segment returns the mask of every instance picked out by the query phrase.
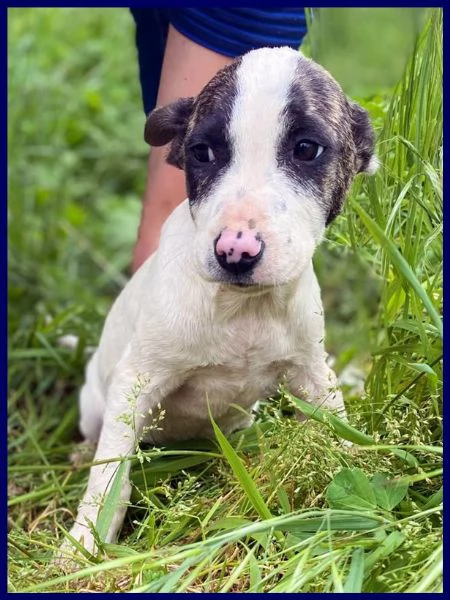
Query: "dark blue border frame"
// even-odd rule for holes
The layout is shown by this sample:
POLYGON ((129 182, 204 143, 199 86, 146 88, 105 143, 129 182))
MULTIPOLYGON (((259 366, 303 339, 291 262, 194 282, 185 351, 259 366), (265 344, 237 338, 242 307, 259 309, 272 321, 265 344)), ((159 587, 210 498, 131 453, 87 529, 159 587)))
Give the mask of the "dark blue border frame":
MULTIPOLYGON (((1 230, 2 282, 5 292, 0 294, 1 318, 1 330, 0 361, 3 377, 0 377, 2 384, 2 392, 4 389, 4 399, 2 403, 2 421, 3 431, 1 449, 2 464, 7 465, 8 449, 8 439, 7 435, 8 413, 7 343, 7 254, 8 250, 7 209, 8 188, 7 179, 7 122, 7 32, 7 7, 0 7, 1 33, 2 72, 1 82, 4 87, 3 93, 0 94, 1 108, 1 129, 4 133, 1 140, 2 158, 2 167, 1 171, 2 177, 2 187, 5 199, 1 213, 1 230)), ((0 523, 2 538, 4 542, 4 551, 2 555, 6 559, 7 551, 7 468, 2 469, 0 504, 3 508, 0 523)), ((6 560, 0 562, 5 592, 7 588, 7 566, 6 560), (3 565, 5 574, 3 579, 3 565)))
MULTIPOLYGON (((449 121, 445 117, 446 113, 447 103, 449 96, 446 92, 445 82, 449 83, 449 78, 446 74, 445 66, 450 58, 449 45, 445 39, 445 32, 448 32, 449 14, 446 10, 443 10, 443 50, 444 58, 443 62, 444 66, 443 73, 443 108, 444 112, 443 129, 443 143, 450 138, 448 133, 449 121)), ((446 374, 448 370, 445 360, 445 342, 444 344, 443 386, 444 385, 443 403, 445 404, 445 388, 446 374)), ((443 209, 444 229, 443 242, 444 258, 445 258, 446 241, 445 232, 445 185, 444 187, 444 205, 443 209)), ((443 535, 444 549, 444 554, 446 549, 449 545, 448 539, 449 539, 447 528, 444 527, 443 535)), ((446 167, 449 163, 448 157, 444 150, 443 173, 446 173, 446 167)), ((443 411, 444 419, 443 427, 444 449, 445 447, 446 434, 445 419, 445 408, 443 411)), ((447 263, 444 259, 443 279, 445 290, 446 271, 449 272, 446 268, 447 263)), ((448 478, 444 467, 443 481, 445 490, 445 484, 448 478)), ((447 580, 446 574, 446 570, 444 567, 444 590, 446 589, 445 585, 447 580)), ((445 340, 446 322, 445 317, 443 321, 444 329, 444 338, 445 340)), ((445 505, 444 501, 444 521, 446 516, 445 505)), ((445 311, 445 293, 444 295, 444 313, 445 311)), ((445 464, 445 450, 444 452, 444 466, 445 464)))
MULTIPOLYGON (((1 332, 1 362, 4 375, 2 379, 5 396, 3 406, 4 424, 4 434, 2 438, 2 445, 3 465, 7 464, 8 451, 7 446, 7 399, 8 395, 7 370, 7 257, 8 250, 7 233, 7 205, 5 201, 1 214, 3 235, 1 239, 2 247, 2 281, 5 291, 1 296, 2 327, 1 332)), ((8 199, 7 168, 7 135, 8 127, 7 100, 7 50, 8 46, 7 31, 7 8, 32 7, 37 5, 31 2, 10 3, 0 8, 1 29, 3 33, 1 47, 2 55, 2 83, 5 91, 0 95, 2 106, 3 137, 1 146, 4 153, 2 157, 2 177, 4 181, 3 187, 5 191, 4 198, 8 199)), ((198 2, 191 3, 166 0, 157 3, 139 2, 132 2, 131 6, 180 6, 209 6, 213 4, 217 6, 245 6, 251 7, 274 6, 274 2, 255 1, 239 2, 198 2)), ((3 559, 0 563, 2 570, 3 591, 7 594, 7 472, 4 467, 2 475, 2 506, 5 513, 2 517, 1 524, 2 537, 4 544, 3 559)), ((445 41, 445 33, 448 20, 446 11, 444 9, 444 66, 449 55, 445 41)), ((396 2, 394 7, 422 7, 424 3, 413 2, 405 3, 396 2)), ((118 7, 129 8, 121 3, 113 3, 103 4, 98 2, 93 6, 118 7)), ((47 593, 47 595, 64 597, 78 595, 74 593, 47 593)), ((363 5, 377 7, 382 6, 393 7, 390 3, 383 2, 378 4, 368 3, 363 5)), ((448 79, 444 69, 444 113, 446 108, 447 95, 445 91, 445 84, 448 79)), ((70 7, 91 7, 82 2, 71 2, 70 7)), ((59 3, 47 2, 40 7, 62 7, 59 3)), ((337 5, 329 2, 322 2, 315 6, 326 7, 332 7, 337 5)), ((444 118, 444 141, 447 137, 448 120, 444 118)), ((292 0, 286 0, 282 3, 287 6, 299 4, 292 0)), ((361 594, 367 597, 375 597, 382 594, 361 594)), ((444 173, 448 159, 444 152, 444 173)), ((444 528, 444 549, 448 535, 444 528)), ((327 594, 314 594, 315 597, 325 597, 327 594)), ((20 593, 15 595, 27 597, 29 595, 20 593)), ((445 280, 445 267, 446 263, 444 260, 444 282, 445 280)), ((406 594, 393 594, 402 597, 406 594)), ((275 595, 285 597, 284 593, 275 595)), ((414 593, 405 595, 415 597, 414 593)), ((444 252, 445 248, 445 231, 444 233, 444 252)), ((444 364, 444 382, 446 369, 444 364)), ((435 8, 446 8, 440 5, 435 8)), ((172 594, 161 594, 166 597, 172 594)), ((444 426, 444 442, 445 440, 445 424, 444 426)), ((444 570, 444 586, 445 584, 445 568, 444 570)), ((100 596, 110 595, 105 593, 100 596)), ((432 594, 440 596, 444 594, 432 594)), ((446 477, 444 472, 444 483, 446 477)))
MULTIPOLYGON (((162 0, 159 2, 138 2, 134 1, 127 5, 123 3, 111 2, 106 3, 102 2, 98 2, 88 5, 84 2, 78 0, 65 6, 61 6, 61 2, 46 2, 41 4, 37 4, 33 2, 9 2, 6 7, 11 8, 38 7, 81 7, 87 8, 98 7, 126 8, 133 7, 207 7, 215 6, 225 8, 228 7, 275 7, 278 3, 273 0, 263 0, 259 1, 251 0, 242 1, 236 0, 231 0, 227 1, 223 0, 210 2, 206 0, 197 0, 194 2, 188 2, 185 0, 162 0)), ((417 1, 403 2, 385 2, 372 3, 374 2, 337 4, 326 0, 323 2, 308 3, 308 7, 340 7, 344 8, 353 7, 389 7, 393 8, 410 7, 426 7, 426 3, 417 1)), ((293 0, 285 0, 281 3, 287 7, 292 6, 298 6, 300 2, 293 0)), ((438 5, 431 5, 437 8, 443 7, 438 5)))

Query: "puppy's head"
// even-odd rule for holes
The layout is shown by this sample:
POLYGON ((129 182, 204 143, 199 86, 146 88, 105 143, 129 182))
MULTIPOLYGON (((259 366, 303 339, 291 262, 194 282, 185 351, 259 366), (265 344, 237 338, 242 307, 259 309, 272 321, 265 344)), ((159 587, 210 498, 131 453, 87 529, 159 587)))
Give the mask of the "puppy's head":
POLYGON ((181 99, 171 105, 155 109, 148 117, 144 137, 151 146, 171 145, 166 161, 184 170, 191 213, 196 225, 196 236, 192 247, 200 273, 209 280, 239 285, 280 285, 298 278, 311 259, 326 227, 340 212, 350 184, 356 174, 363 171, 372 172, 377 164, 374 155, 374 134, 366 111, 346 98, 340 87, 325 70, 296 51, 286 48, 266 48, 250 52, 219 72, 196 98, 181 99))

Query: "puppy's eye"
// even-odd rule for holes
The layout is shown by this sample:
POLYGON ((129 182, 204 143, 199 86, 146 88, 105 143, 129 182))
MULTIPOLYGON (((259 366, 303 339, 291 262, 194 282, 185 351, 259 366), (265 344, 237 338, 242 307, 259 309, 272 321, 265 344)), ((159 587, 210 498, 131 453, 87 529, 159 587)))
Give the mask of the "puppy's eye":
POLYGON ((301 140, 295 145, 293 155, 295 160, 302 161, 312 161, 316 159, 321 155, 325 148, 314 142, 307 140, 301 140))
POLYGON ((204 163, 208 163, 214 161, 215 157, 213 152, 211 148, 206 144, 198 144, 190 148, 193 154, 197 161, 204 163))

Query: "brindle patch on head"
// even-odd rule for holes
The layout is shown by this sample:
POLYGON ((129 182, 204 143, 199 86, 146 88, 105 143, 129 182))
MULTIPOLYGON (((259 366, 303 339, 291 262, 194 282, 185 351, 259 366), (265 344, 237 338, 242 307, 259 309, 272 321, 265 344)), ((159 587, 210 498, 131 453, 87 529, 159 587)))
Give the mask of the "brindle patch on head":
POLYGON ((186 174, 186 185, 191 208, 198 204, 208 196, 213 186, 217 185, 230 162, 232 151, 229 135, 229 124, 232 112, 233 104, 237 94, 236 81, 236 71, 240 63, 240 58, 233 63, 222 69, 205 87, 196 99, 192 116, 189 122, 184 143, 184 158, 186 174), (193 152, 193 148, 200 144, 205 144, 211 149, 214 156, 213 160, 209 162, 198 162, 193 152))
POLYGON ((327 71, 309 59, 299 56, 299 63, 295 79, 292 83, 287 104, 284 113, 286 128, 278 153, 278 163, 289 174, 290 178, 305 189, 309 189, 323 208, 327 225, 339 214, 352 179, 361 168, 368 165, 374 149, 373 132, 366 111, 358 106, 359 126, 355 127, 354 110, 340 87, 327 71), (297 161, 293 153, 296 144, 302 140, 312 141, 323 147, 324 151, 314 161, 297 161))
POLYGON ((187 133, 189 135, 198 124, 206 117, 214 113, 224 113, 229 119, 236 94, 236 72, 241 63, 241 58, 237 58, 233 63, 222 68, 206 85, 199 94, 196 99, 194 109, 187 133))

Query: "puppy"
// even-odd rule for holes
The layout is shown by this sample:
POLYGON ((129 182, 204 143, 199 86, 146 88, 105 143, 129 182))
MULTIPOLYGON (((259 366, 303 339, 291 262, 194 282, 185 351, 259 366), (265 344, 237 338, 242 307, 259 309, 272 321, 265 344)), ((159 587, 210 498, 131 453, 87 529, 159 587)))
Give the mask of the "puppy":
MULTIPOLYGON (((290 48, 253 50, 219 72, 196 98, 184 98, 150 113, 145 128, 145 140, 152 146, 170 145, 167 162, 185 171, 188 197, 165 222, 158 250, 139 269, 116 300, 106 320, 98 348, 87 366, 86 381, 80 395, 81 431, 87 440, 98 442, 94 460, 104 462, 91 468, 87 489, 70 534, 92 553, 96 548, 90 525, 95 524, 102 502, 112 485, 120 460, 134 453, 139 440, 159 444, 213 435, 208 409, 225 435, 251 424, 251 411, 256 402, 274 393, 282 380, 292 392, 315 404, 345 413, 342 396, 336 388, 336 377, 327 365, 324 347, 324 319, 319 288, 311 260, 328 224, 340 213, 349 184, 358 172, 375 170, 374 134, 366 111, 346 98, 338 84, 324 69, 290 48)), ((114 542, 122 524, 130 494, 130 461, 126 461, 121 488, 121 506, 114 516, 105 541, 114 542)), ((71 549, 67 541, 60 553, 71 549)))

